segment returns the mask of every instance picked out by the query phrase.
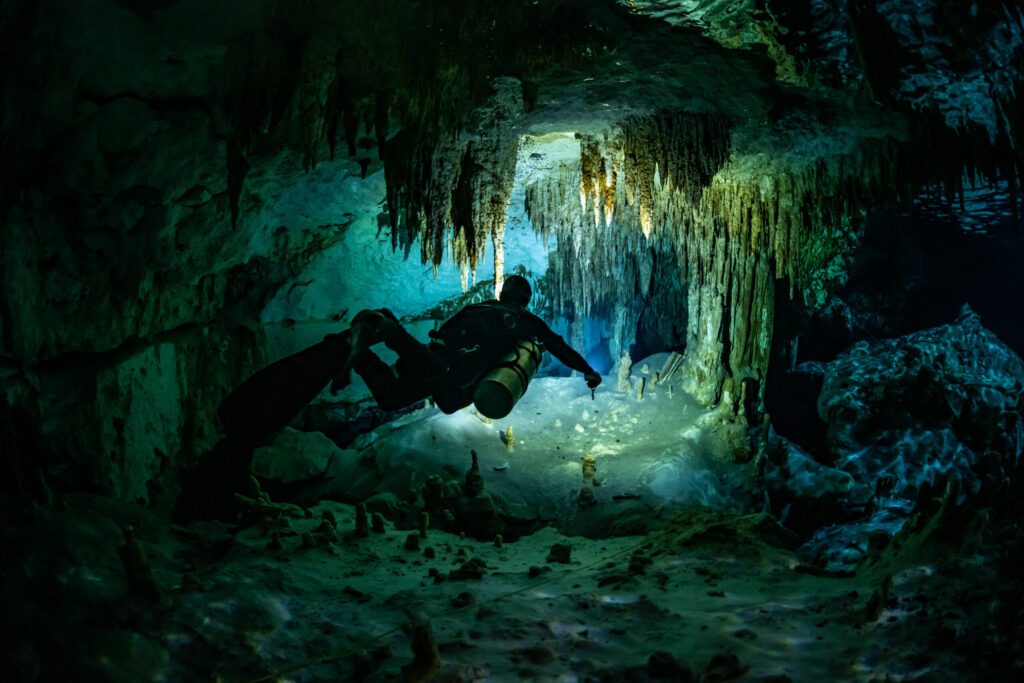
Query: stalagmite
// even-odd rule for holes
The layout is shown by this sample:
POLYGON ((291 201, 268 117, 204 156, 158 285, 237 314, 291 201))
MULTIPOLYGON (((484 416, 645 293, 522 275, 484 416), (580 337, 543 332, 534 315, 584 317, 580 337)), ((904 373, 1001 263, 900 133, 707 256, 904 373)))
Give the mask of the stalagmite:
POLYGON ((418 533, 421 538, 427 538, 430 524, 430 516, 428 512, 421 512, 418 519, 418 533))
POLYGON ((409 639, 413 655, 413 660, 401 668, 402 678, 408 683, 426 683, 436 678, 442 667, 442 661, 440 657, 438 645, 433 635, 430 621, 425 615, 419 614, 414 616, 410 615, 410 619, 402 626, 402 630, 409 639))
POLYGON ((583 456, 582 461, 582 476, 584 483, 592 483, 596 472, 596 458, 593 454, 589 453, 583 456))
POLYGON ((366 504, 362 503, 358 503, 355 507, 355 536, 363 538, 369 536, 369 531, 366 504))
POLYGON ((479 467, 478 456, 475 450, 471 450, 471 456, 472 460, 470 469, 468 470, 464 480, 463 491, 468 498, 474 498, 484 491, 484 482, 479 467))
POLYGON ((643 401, 646 382, 646 377, 639 377, 636 386, 636 390, 635 397, 638 402, 643 401))
POLYGON ((624 350, 619 360, 616 373, 617 381, 616 387, 617 391, 624 393, 629 393, 631 386, 630 379, 630 375, 632 364, 631 359, 627 351, 624 350))

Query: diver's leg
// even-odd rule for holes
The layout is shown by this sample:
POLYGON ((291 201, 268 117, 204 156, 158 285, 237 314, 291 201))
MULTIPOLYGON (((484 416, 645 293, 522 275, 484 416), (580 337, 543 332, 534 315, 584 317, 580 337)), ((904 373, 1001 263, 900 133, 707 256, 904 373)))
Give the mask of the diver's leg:
POLYGON ((353 368, 366 383, 379 407, 384 411, 396 410, 410 405, 427 397, 430 392, 429 383, 416 374, 410 375, 397 373, 395 369, 388 365, 372 352, 366 351, 357 357, 353 368))
POLYGON ((270 364, 249 377, 223 400, 217 411, 226 435, 239 444, 252 448, 268 443, 304 409, 334 377, 347 372, 351 346, 349 331, 328 335, 324 340, 302 351, 270 364))
POLYGON ((447 365, 441 357, 432 352, 428 346, 415 339, 387 308, 374 310, 363 310, 354 317, 351 324, 353 357, 357 356, 377 343, 383 343, 398 354, 403 361, 414 364, 417 368, 416 375, 426 380, 436 380, 448 370, 447 365))
POLYGON ((296 417, 336 375, 347 369, 351 348, 349 331, 327 335, 322 341, 304 350, 270 364, 255 373, 232 391, 216 409, 226 437, 211 450, 207 452, 185 477, 177 503, 176 515, 180 519, 228 518, 234 511, 233 494, 248 486, 251 460, 255 449, 268 443, 296 417))

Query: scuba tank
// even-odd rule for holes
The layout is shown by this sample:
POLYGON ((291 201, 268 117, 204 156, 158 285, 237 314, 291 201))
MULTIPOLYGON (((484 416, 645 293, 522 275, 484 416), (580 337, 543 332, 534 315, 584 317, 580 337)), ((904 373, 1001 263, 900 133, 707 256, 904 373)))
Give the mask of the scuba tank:
POLYGON ((474 405, 482 415, 494 419, 502 418, 509 414, 516 403, 525 393, 530 380, 536 372, 541 362, 543 352, 540 346, 532 341, 526 340, 518 343, 514 350, 488 372, 477 386, 474 395, 474 405))

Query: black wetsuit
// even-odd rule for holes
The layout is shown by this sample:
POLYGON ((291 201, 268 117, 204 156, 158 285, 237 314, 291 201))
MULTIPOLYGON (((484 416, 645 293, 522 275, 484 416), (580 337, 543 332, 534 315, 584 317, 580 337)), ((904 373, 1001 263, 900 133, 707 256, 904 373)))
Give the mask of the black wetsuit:
POLYGON ((519 305, 491 300, 465 307, 430 335, 434 339, 425 348, 442 359, 449 369, 440 379, 425 379, 417 365, 401 355, 392 369, 371 352, 367 352, 355 366, 355 371, 364 378, 379 406, 385 409, 397 409, 431 396, 442 411, 452 413, 472 403, 475 389, 486 373, 514 350, 519 341, 535 340, 570 369, 585 373, 594 372, 582 356, 574 350, 540 318, 519 305))
POLYGON ((476 387, 487 372, 514 350, 519 342, 529 340, 538 342, 567 367, 584 373, 593 371, 583 357, 574 350, 541 319, 521 306, 492 300, 465 307, 432 334, 434 341, 429 347, 447 362, 449 370, 443 378, 434 384, 431 394, 443 412, 453 412, 471 403, 476 387))
POLYGON ((177 502, 176 515, 180 520, 219 518, 229 519, 236 511, 232 494, 248 484, 253 449, 271 440, 312 400, 335 375, 347 380, 350 367, 365 380, 380 408, 393 411, 432 396, 440 409, 449 414, 472 403, 477 386, 484 376, 523 340, 537 341, 569 368, 597 377, 586 361, 540 319, 522 306, 493 300, 465 307, 435 332, 429 345, 424 345, 409 334, 389 310, 366 310, 355 316, 351 330, 327 336, 322 342, 261 369, 226 397, 217 411, 227 436, 188 474, 177 502), (398 354, 398 361, 390 367, 369 348, 382 342, 398 354))

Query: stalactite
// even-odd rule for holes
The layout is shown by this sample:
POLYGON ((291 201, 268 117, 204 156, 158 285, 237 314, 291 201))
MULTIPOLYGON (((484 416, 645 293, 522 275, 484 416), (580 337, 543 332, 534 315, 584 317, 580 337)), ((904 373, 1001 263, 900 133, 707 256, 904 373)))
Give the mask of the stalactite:
POLYGON ((494 267, 494 294, 495 298, 499 297, 504 281, 504 246, 503 244, 505 227, 503 223, 491 233, 494 267))
POLYGON ((334 73, 336 66, 336 55, 331 46, 325 41, 311 41, 305 52, 295 88, 297 143, 302 155, 304 169, 308 171, 315 167, 326 136, 328 125, 327 109, 330 90, 334 80, 334 73))
POLYGON ((708 114, 663 113, 626 119, 611 139, 580 136, 580 165, 564 164, 555 177, 527 188, 526 209, 536 229, 543 234, 557 233, 558 245, 545 280, 556 309, 610 320, 615 354, 629 347, 641 318, 634 302, 645 299, 652 280, 664 281, 670 271, 679 285, 658 296, 656 316, 685 327, 685 370, 681 375, 684 386, 705 403, 725 402, 734 414, 756 423, 771 346, 776 278, 788 280, 790 297, 798 296, 809 306, 823 305, 832 282, 841 281, 847 257, 857 241, 857 222, 866 209, 898 199, 910 199, 923 184, 937 185, 949 196, 958 192, 964 175, 990 177, 999 173, 999 165, 979 151, 987 148, 972 129, 956 131, 927 119, 906 131, 904 138, 890 136, 837 139, 797 121, 781 121, 771 130, 744 129, 744 148, 732 148, 733 125, 726 119, 708 114), (613 186, 613 219, 595 220, 594 210, 604 205, 613 186), (915 151, 927 142, 934 147, 923 160, 915 151))
POLYGON ((617 177, 620 156, 614 143, 606 140, 602 142, 592 135, 577 134, 580 144, 580 200, 581 210, 592 210, 594 226, 598 226, 603 219, 605 226, 610 225, 615 210, 617 177))
POLYGON ((672 320, 685 319, 686 299, 676 267, 675 248, 665 236, 646 238, 629 223, 619 220, 628 218, 617 178, 605 176, 598 185, 592 181, 601 174, 600 168, 621 169, 621 152, 619 160, 609 156, 598 159, 587 168, 593 172, 589 183, 584 180, 579 166, 564 163, 555 175, 526 187, 526 209, 534 227, 541 235, 558 234, 558 246, 550 256, 548 272, 543 281, 543 288, 550 298, 553 315, 608 319, 611 323, 610 344, 616 357, 635 340, 640 318, 651 297, 657 296, 668 315, 651 322, 651 336, 672 344, 672 320), (582 206, 579 198, 581 187, 591 189, 584 192, 582 206), (606 202, 612 202, 612 208, 605 213, 606 202), (612 188, 616 188, 615 195, 606 194, 612 188), (603 186, 605 193, 592 191, 603 186), (657 280, 657 285, 652 292, 651 282, 657 280))
POLYGON ((514 78, 496 80, 495 93, 481 110, 474 126, 474 139, 449 133, 430 143, 408 131, 402 131, 389 141, 385 170, 393 245, 408 253, 413 242, 420 240, 420 255, 423 262, 438 266, 442 261, 447 234, 453 234, 451 255, 456 265, 466 264, 472 272, 483 255, 487 238, 504 230, 505 217, 514 179, 518 140, 513 124, 522 107, 521 84, 514 78))

